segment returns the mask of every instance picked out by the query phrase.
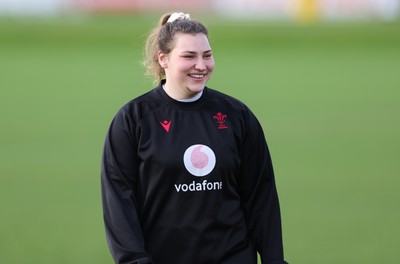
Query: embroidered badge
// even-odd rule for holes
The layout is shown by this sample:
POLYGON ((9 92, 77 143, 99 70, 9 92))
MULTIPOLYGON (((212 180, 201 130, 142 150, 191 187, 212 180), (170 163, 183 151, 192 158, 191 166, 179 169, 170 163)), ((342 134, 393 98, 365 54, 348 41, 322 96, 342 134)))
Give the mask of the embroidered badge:
POLYGON ((229 127, 226 125, 226 121, 227 115, 225 114, 220 113, 222 112, 218 112, 217 114, 213 116, 213 120, 214 119, 216 120, 218 125, 218 129, 226 129, 229 127))

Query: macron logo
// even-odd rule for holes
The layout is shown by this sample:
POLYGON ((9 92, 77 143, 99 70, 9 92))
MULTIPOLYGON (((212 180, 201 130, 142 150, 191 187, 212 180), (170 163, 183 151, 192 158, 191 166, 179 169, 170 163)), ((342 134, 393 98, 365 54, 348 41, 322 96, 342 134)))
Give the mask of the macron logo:
POLYGON ((168 133, 170 128, 171 122, 172 121, 163 120, 165 121, 161 122, 160 123, 167 133, 168 133))

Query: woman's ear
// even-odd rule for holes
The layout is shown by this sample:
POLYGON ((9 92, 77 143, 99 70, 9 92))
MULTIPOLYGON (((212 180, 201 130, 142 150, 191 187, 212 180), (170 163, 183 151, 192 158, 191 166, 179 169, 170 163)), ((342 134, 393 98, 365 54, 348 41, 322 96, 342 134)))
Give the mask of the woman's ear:
POLYGON ((167 68, 168 64, 167 63, 168 56, 166 55, 168 54, 162 53, 160 50, 158 53, 158 61, 160 65, 163 69, 167 68))

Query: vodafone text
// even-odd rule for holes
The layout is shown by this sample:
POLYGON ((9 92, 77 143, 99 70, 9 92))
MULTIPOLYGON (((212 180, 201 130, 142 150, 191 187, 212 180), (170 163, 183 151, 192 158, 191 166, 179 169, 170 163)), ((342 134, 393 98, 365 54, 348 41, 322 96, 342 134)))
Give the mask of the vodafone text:
POLYGON ((208 191, 221 190, 222 188, 222 182, 209 182, 206 180, 201 181, 203 182, 198 182, 194 181, 189 184, 174 184, 177 193, 178 192, 189 192, 208 191))

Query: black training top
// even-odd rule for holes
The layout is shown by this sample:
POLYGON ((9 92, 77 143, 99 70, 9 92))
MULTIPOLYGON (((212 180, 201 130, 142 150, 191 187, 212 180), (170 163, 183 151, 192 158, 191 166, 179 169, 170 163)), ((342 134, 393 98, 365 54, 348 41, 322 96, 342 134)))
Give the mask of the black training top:
POLYGON ((270 156, 261 126, 251 111, 240 101, 206 87, 200 99, 190 103, 176 101, 169 97, 162 88, 163 81, 158 87, 126 104, 116 115, 110 126, 105 142, 102 164, 102 193, 105 227, 109 247, 116 263, 199 264, 213 263, 217 264, 257 264, 256 251, 260 253, 263 263, 284 264, 283 256, 280 211, 270 156))

